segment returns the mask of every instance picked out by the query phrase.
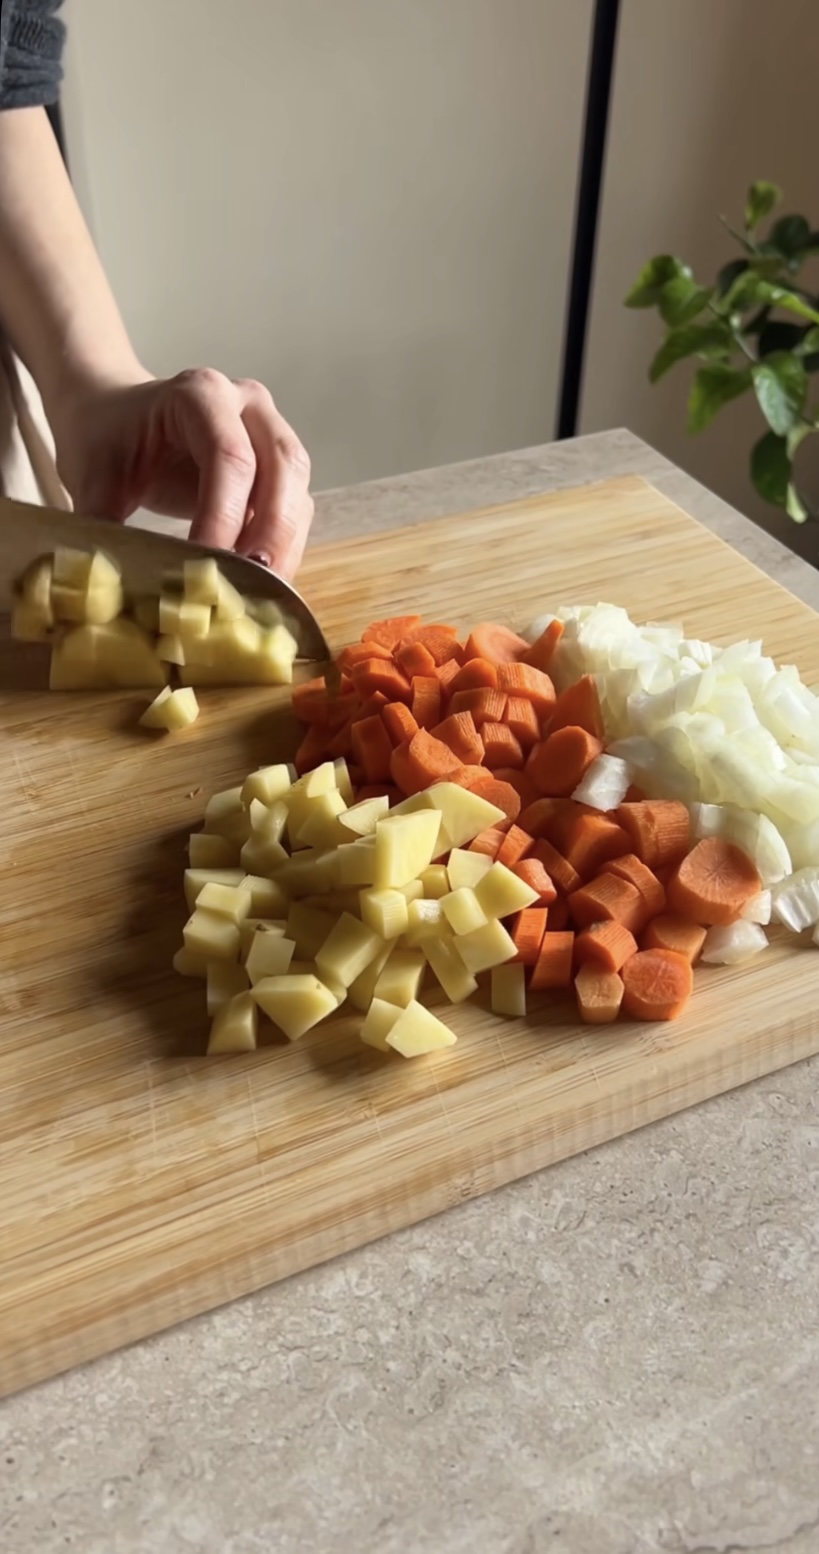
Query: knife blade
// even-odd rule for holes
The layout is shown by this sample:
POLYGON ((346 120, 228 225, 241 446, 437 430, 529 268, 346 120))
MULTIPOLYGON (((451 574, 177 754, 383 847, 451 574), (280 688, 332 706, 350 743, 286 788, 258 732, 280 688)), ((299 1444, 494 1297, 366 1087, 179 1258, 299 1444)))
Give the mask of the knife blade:
POLYGON ((227 551, 103 519, 89 518, 52 508, 29 505, 2 498, 0 502, 0 614, 10 612, 16 584, 31 563, 61 546, 102 551, 119 565, 127 593, 159 593, 164 576, 181 573, 184 561, 200 557, 213 557, 227 580, 254 606, 273 602, 298 643, 299 659, 324 662, 332 656, 320 624, 305 600, 290 584, 262 564, 227 551))

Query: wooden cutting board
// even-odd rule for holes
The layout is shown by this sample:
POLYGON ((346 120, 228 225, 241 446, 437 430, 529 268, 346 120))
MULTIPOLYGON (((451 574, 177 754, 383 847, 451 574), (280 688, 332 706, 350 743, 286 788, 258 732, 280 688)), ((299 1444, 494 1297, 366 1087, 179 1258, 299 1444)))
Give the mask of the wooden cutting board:
MULTIPOLYGON (((207 794, 284 753, 292 735, 284 697, 261 691, 204 694, 201 721, 187 735, 156 742, 134 728, 140 696, 58 696, 18 688, 43 674, 38 651, 0 646, 0 1395, 165 1327, 819 1050, 819 960, 815 951, 778 945, 746 970, 702 971, 689 1013, 675 1026, 620 1026, 601 1034, 578 1027, 567 1003, 553 1003, 517 1024, 472 1003, 451 1014, 459 1045, 446 1054, 407 1063, 362 1048, 353 1020, 341 1019, 292 1046, 276 1045, 244 1058, 206 1061, 202 985, 177 979, 168 969, 186 915, 181 892, 186 836, 200 823, 207 794)), ((640 480, 629 478, 313 551, 302 584, 336 647, 357 634, 374 616, 412 610, 464 625, 490 617, 518 626, 558 603, 611 600, 641 619, 682 619, 692 634, 721 641, 761 634, 769 651, 819 687, 819 618, 640 480)))

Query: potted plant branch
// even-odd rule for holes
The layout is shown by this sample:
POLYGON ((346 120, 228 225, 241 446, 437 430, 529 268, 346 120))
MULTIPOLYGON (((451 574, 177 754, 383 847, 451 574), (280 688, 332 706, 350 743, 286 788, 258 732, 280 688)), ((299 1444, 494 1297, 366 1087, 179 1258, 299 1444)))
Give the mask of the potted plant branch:
POLYGON ((722 266, 713 285, 698 284, 689 266, 670 255, 659 255, 647 263, 624 302, 629 308, 657 308, 667 331, 648 371, 653 383, 678 362, 692 357, 700 361, 688 400, 688 430, 700 433, 728 402, 752 390, 767 428, 751 450, 749 474, 762 499, 785 510, 796 523, 819 517, 819 513, 794 476, 794 457, 802 442, 819 431, 819 399, 810 405, 811 375, 819 372, 819 298, 799 283, 805 264, 819 253, 819 234, 802 215, 779 216, 761 237, 759 228, 781 200, 781 190, 770 182, 755 182, 748 191, 742 232, 722 221, 743 252, 722 266))

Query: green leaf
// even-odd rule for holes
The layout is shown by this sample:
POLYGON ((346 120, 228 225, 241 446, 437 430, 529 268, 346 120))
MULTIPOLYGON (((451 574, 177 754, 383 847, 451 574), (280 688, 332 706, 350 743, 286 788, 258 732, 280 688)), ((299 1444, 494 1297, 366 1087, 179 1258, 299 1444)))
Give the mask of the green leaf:
POLYGON ((782 190, 772 182, 758 181, 751 185, 746 196, 745 215, 745 227, 748 232, 753 231, 759 223, 771 212, 782 197, 782 190))
POLYGON ((678 327, 670 332, 656 354, 649 370, 649 378, 652 383, 657 382, 676 362, 693 355, 708 356, 730 352, 733 340, 728 323, 715 322, 708 324, 691 324, 678 327))
POLYGON ((660 302, 663 287, 670 282, 679 278, 690 280, 692 275, 691 269, 673 256, 662 255, 654 258, 645 265, 636 282, 625 298, 625 306, 633 308, 643 308, 656 305, 660 302))
POLYGON ((808 511, 801 499, 794 485, 791 482, 788 486, 785 506, 789 516, 798 523, 804 523, 809 515, 808 511))
POLYGON ((757 399, 771 430, 784 437, 794 425, 801 413, 806 399, 808 381, 804 366, 795 357, 783 352, 773 354, 754 364, 751 370, 757 399))
POLYGON ((736 280, 749 270, 749 260, 743 258, 733 260, 724 265, 718 273, 716 285, 716 294, 718 298, 724 297, 730 290, 736 280))
POLYGON ((789 432, 786 439, 788 455, 792 460, 801 443, 809 436, 816 434, 817 428, 807 420, 801 418, 789 432))
POLYGON ((766 241, 787 259, 792 259, 803 253, 810 247, 811 235, 809 224, 803 216, 793 215, 780 218, 773 226, 766 241))
POLYGON ((785 508, 792 468, 786 438, 769 431, 761 437, 752 449, 750 465, 751 479, 756 490, 766 502, 785 508))
POLYGON ((751 372, 749 368, 737 370, 726 364, 715 363, 698 369, 688 402, 688 429, 690 433, 696 434, 705 428, 724 405, 744 392, 752 385, 751 372))
POLYGON ((663 285, 660 297, 659 310, 664 321, 671 326, 685 323, 700 313, 711 299, 712 289, 699 286, 692 280, 685 277, 679 277, 663 285))
POLYGON ((798 355, 805 356, 819 351, 819 327, 814 326, 803 333, 801 342, 797 347, 792 347, 798 355))
POLYGON ((740 314, 752 308, 776 306, 807 319, 813 323, 819 323, 819 313, 793 291, 763 278, 751 271, 737 278, 723 300, 721 311, 740 314))

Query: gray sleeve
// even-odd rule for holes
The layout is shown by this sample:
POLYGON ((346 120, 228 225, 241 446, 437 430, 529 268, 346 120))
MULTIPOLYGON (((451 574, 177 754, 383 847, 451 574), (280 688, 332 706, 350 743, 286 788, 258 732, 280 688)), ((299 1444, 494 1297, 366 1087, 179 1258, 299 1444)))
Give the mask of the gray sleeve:
POLYGON ((63 72, 62 64, 65 40, 65 26, 57 15, 64 0, 3 0, 0 24, 0 109, 47 106, 58 99, 63 72))

